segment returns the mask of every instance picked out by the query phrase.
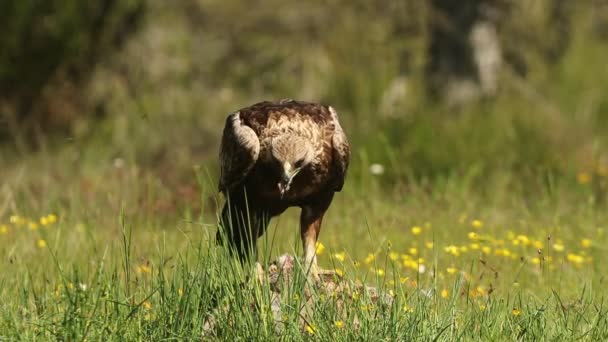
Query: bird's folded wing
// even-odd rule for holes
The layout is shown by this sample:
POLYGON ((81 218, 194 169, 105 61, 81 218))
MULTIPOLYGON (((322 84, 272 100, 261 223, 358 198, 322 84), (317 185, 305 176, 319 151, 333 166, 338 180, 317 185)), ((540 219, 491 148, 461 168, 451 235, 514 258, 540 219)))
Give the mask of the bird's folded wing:
POLYGON ((238 183, 242 182, 255 164, 258 158, 260 149, 260 145, 258 137, 254 130, 245 124, 241 119, 240 112, 236 112, 228 116, 224 130, 220 148, 220 173, 219 190, 225 193, 238 183))
POLYGON ((342 189, 348 168, 350 157, 350 146, 346 136, 339 122, 337 112, 332 107, 328 107, 331 113, 331 119, 334 126, 334 131, 332 139, 332 153, 334 169, 334 173, 335 191, 339 191, 342 189))

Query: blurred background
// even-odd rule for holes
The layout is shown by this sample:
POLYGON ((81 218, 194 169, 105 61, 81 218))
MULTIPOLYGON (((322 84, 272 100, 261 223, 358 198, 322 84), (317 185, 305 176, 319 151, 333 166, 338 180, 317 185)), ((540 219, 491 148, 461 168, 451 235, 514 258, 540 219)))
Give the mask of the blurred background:
MULTIPOLYGON (((246 303, 261 292, 240 285, 240 274, 213 249, 218 211, 224 199, 217 192, 219 142, 227 114, 260 101, 289 98, 333 105, 352 144, 352 158, 344 189, 337 194, 324 220, 317 252, 322 269, 332 267, 356 282, 395 286, 404 309, 415 314, 351 336, 377 336, 373 331, 395 332, 404 327, 418 335, 448 339, 452 336, 543 336, 606 339, 606 311, 599 303, 605 297, 608 239, 608 0, 94 0, 0 0, 0 299, 0 333, 20 339, 76 340, 113 334, 127 340, 199 335, 208 313, 217 308, 219 326, 271 335, 271 315, 249 316, 223 310, 224 303, 246 303)), ((268 261, 284 253, 301 255, 297 207, 274 219, 258 245, 258 261, 268 261)), ((346 316, 361 318, 403 312, 348 304, 346 316)), ((265 296, 256 308, 274 307, 275 297, 265 296)), ((320 337, 341 327, 319 323, 320 337)), ((285 324, 285 332, 299 334, 297 327, 285 324)))
POLYGON ((364 192, 370 178, 376 187, 409 190, 414 184, 428 191, 454 177, 474 192, 485 193, 487 182, 499 182, 503 188, 523 194, 550 193, 557 183, 571 185, 574 192, 584 185, 585 200, 604 204, 608 175, 608 1, 598 0, 577 1, 557 0, 405 0, 397 1, 337 0, 297 2, 216 0, 103 0, 88 2, 76 0, 24 0, 0 2, 0 173, 3 197, 0 216, 15 212, 82 208, 91 212, 126 206, 132 213, 175 214, 199 212, 206 207, 214 213, 218 143, 226 114, 260 100, 291 98, 330 104, 337 109, 354 148, 350 177, 351 193, 364 192))

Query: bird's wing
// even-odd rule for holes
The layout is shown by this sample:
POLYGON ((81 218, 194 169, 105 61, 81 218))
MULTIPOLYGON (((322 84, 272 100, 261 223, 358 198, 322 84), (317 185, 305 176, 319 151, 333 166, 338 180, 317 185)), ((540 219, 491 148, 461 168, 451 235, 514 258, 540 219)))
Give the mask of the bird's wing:
POLYGON ((220 148, 220 173, 219 190, 224 193, 232 187, 243 180, 255 164, 258 158, 260 149, 260 143, 257 135, 254 130, 245 124, 242 120, 239 112, 235 112, 228 116, 224 130, 220 148))
POLYGON ((342 189, 348 168, 350 157, 350 146, 347 138, 339 122, 337 112, 332 107, 328 107, 331 114, 331 120, 334 126, 334 132, 332 138, 332 156, 335 173, 334 177, 335 185, 335 191, 339 191, 342 189))

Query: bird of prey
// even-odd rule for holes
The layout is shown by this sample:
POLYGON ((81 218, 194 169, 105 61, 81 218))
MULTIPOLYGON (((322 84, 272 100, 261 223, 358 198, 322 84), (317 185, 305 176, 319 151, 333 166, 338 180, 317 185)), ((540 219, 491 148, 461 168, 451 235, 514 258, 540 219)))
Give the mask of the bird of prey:
POLYGON ((350 159, 350 147, 346 136, 339 122, 337 112, 330 106, 307 102, 286 99, 272 102, 268 101, 257 103, 230 114, 226 121, 220 148, 220 171, 219 189, 227 199, 222 211, 220 225, 223 231, 218 230, 217 241, 222 242, 225 235, 232 252, 236 252, 243 262, 255 248, 257 238, 263 234, 272 217, 279 215, 289 207, 301 207, 300 229, 305 261, 310 273, 315 279, 319 279, 316 257, 316 245, 323 217, 331 203, 335 192, 342 190, 350 159))

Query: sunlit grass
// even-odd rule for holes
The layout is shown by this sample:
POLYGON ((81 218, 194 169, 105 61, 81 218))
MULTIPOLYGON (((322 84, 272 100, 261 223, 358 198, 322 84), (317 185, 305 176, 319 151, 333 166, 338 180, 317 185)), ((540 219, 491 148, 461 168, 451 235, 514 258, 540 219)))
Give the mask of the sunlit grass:
MULTIPOLYGON (((393 300, 391 306, 373 302, 365 293, 351 292, 340 311, 335 308, 340 299, 320 293, 313 294, 315 315, 303 321, 301 315, 305 288, 303 278, 295 281, 281 294, 283 306, 280 331, 270 310, 272 302, 268 286, 249 281, 253 268, 242 269, 213 243, 216 217, 211 209, 194 214, 187 208, 173 218, 135 209, 147 181, 135 175, 106 180, 108 194, 123 192, 122 184, 132 182, 133 189, 120 205, 95 208, 92 203, 57 202, 63 185, 47 185, 49 200, 24 201, 0 218, 0 251, 3 257, 0 294, 3 299, 0 328, 5 338, 42 339, 149 339, 174 338, 227 339, 310 338, 347 340, 354 339, 478 339, 547 338, 602 340, 608 336, 602 270, 606 243, 604 206, 586 200, 593 194, 592 183, 566 180, 549 195, 537 194, 532 200, 498 182, 487 182, 486 195, 462 186, 453 178, 431 192, 416 184, 388 189, 378 182, 382 174, 372 174, 366 184, 355 178, 337 197, 326 218, 317 248, 321 267, 333 270, 354 286, 367 284, 393 300), (216 321, 212 331, 206 324, 212 314, 216 321)), ((300 254, 297 210, 292 210, 272 222, 267 234, 260 240, 259 259, 263 264, 283 253, 300 254)), ((146 190, 146 201, 155 201, 155 195, 146 190)))
MULTIPOLYGON (((440 96, 426 96, 430 31, 411 28, 426 24, 428 13, 404 14, 419 24, 398 23, 395 29, 355 25, 366 11, 349 9, 330 28, 327 44, 303 44, 289 32, 284 48, 267 50, 261 64, 245 54, 244 63, 228 63, 221 56, 232 51, 240 56, 246 50, 225 48, 235 43, 205 32, 220 49, 211 50, 187 27, 192 12, 177 9, 189 18, 181 21, 169 7, 151 5, 153 27, 167 27, 163 36, 145 29, 128 51, 117 55, 94 73, 86 95, 105 117, 82 112, 72 131, 41 137, 35 153, 24 146, 0 146, 0 340, 345 340, 447 340, 577 340, 608 341, 605 274, 608 219, 607 96, 606 45, 598 35, 597 23, 576 9, 563 55, 552 62, 538 60, 536 49, 518 49, 506 40, 498 94, 456 107, 442 104, 440 96), (214 245, 216 215, 222 200, 216 193, 216 151, 225 114, 256 100, 287 97, 326 101, 337 108, 353 146, 353 157, 344 191, 337 195, 324 221, 317 250, 321 267, 334 270, 355 290, 336 296, 313 290, 314 317, 301 314, 307 298, 305 278, 300 275, 281 292, 282 316, 272 316, 273 297, 267 284, 252 282, 253 265, 243 268, 214 245), (389 108, 381 104, 395 81, 403 81, 407 91, 389 108), (365 283, 392 301, 389 306, 356 289, 365 283), (179 22, 177 50, 172 21, 179 22), (291 48, 314 53, 284 55, 291 48), (142 68, 142 54, 155 66, 142 68), (216 61, 233 67, 213 68, 216 61)), ((260 241, 258 260, 265 265, 283 253, 301 255, 298 210, 292 209, 273 221, 260 241)), ((276 46, 276 41, 246 38, 234 46, 276 46)), ((49 93, 58 114, 65 107, 49 87, 49 93)), ((254 27, 241 24, 236 32, 254 27)))

